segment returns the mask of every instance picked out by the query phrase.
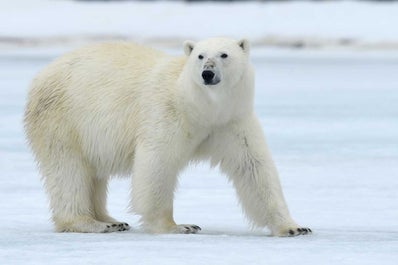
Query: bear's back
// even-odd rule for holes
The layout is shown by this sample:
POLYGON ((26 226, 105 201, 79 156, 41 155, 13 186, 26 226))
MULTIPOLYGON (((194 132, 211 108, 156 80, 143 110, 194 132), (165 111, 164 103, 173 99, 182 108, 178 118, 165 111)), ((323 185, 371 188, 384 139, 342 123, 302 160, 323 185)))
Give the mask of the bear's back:
POLYGON ((80 146, 84 154, 92 163, 105 165, 112 174, 119 174, 118 169, 124 171, 131 168, 130 154, 134 149, 137 134, 145 134, 147 128, 143 125, 148 123, 148 118, 155 112, 163 113, 174 97, 173 92, 175 83, 185 62, 185 58, 171 56, 159 51, 132 43, 116 42, 90 45, 66 54, 57 59, 41 71, 32 82, 25 111, 25 127, 28 138, 35 153, 48 154, 50 146, 54 143, 65 146, 80 146), (119 161, 116 165, 108 166, 115 161, 119 161))

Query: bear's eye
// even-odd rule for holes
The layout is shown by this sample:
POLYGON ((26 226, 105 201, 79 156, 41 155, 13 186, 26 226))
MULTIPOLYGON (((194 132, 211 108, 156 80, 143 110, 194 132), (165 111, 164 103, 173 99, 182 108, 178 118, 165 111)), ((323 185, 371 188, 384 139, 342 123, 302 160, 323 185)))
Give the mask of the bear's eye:
POLYGON ((198 58, 201 60, 204 58, 203 55, 199 55, 198 58))
POLYGON ((221 53, 221 58, 227 58, 229 56, 227 54, 223 53, 222 55, 221 53))

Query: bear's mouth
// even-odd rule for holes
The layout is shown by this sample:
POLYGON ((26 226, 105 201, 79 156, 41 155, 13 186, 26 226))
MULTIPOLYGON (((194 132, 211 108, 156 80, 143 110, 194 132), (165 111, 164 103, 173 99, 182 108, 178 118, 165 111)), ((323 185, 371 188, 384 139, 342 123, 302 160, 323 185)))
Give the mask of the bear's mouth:
POLYGON ((207 85, 216 85, 221 81, 217 80, 215 81, 206 82, 205 80, 204 84, 207 85))
POLYGON ((220 81, 220 80, 214 72, 210 70, 204 70, 201 75, 203 79, 205 85, 215 85, 219 83, 220 81))

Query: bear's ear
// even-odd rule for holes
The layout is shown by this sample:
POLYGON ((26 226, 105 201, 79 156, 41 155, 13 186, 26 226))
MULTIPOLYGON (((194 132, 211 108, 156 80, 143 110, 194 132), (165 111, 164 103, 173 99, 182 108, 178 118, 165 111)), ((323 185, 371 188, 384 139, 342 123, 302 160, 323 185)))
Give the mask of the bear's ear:
POLYGON ((249 54, 250 46, 249 41, 246 39, 242 39, 238 41, 238 44, 246 54, 249 54))
POLYGON ((189 56, 194 48, 195 44, 193 41, 188 40, 186 41, 185 41, 183 45, 185 54, 188 56, 189 56))

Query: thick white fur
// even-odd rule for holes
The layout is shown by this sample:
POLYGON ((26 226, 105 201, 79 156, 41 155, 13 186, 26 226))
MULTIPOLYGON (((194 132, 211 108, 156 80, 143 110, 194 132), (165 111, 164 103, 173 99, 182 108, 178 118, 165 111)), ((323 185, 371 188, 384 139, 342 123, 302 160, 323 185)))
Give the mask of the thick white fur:
POLYGON ((277 173, 268 151, 260 125, 253 111, 254 84, 254 73, 249 61, 249 48, 246 40, 238 41, 222 38, 215 38, 195 43, 187 41, 184 47, 186 56, 174 57, 152 49, 129 43, 108 43, 86 47, 63 56, 48 66, 34 79, 29 93, 25 116, 26 134, 39 166, 50 201, 53 218, 57 231, 88 232, 103 232, 114 231, 111 225, 120 223, 107 215, 106 207, 107 180, 112 176, 132 176, 131 208, 140 217, 144 228, 148 231, 158 233, 178 232, 186 233, 190 225, 176 225, 173 218, 173 200, 178 174, 190 161, 210 160, 212 165, 219 165, 233 183, 245 213, 254 226, 262 227, 268 226, 274 235, 283 236, 291 234, 299 228, 289 215, 282 193, 277 173), (214 70, 221 81, 216 85, 204 85, 201 75, 204 65, 209 59, 214 65, 214 70), (228 58, 220 58, 222 53, 228 54, 228 58))

